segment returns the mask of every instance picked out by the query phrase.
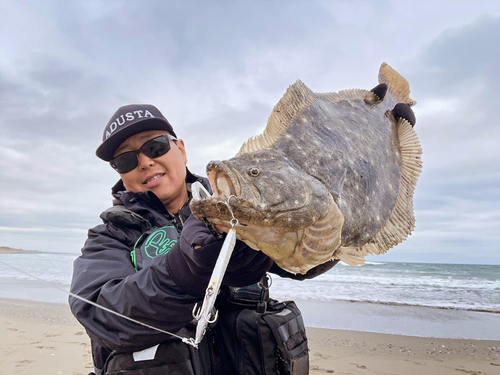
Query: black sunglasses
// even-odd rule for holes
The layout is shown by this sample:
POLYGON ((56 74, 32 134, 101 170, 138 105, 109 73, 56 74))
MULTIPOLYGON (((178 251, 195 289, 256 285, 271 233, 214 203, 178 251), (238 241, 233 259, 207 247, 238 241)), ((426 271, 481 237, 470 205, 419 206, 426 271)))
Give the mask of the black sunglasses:
POLYGON ((177 139, 171 135, 166 134, 152 139, 144 143, 138 150, 125 152, 116 157, 109 162, 112 168, 116 170, 118 173, 123 174, 131 171, 138 166, 138 154, 141 152, 149 158, 157 158, 167 153, 170 149, 170 140, 176 141, 177 139))

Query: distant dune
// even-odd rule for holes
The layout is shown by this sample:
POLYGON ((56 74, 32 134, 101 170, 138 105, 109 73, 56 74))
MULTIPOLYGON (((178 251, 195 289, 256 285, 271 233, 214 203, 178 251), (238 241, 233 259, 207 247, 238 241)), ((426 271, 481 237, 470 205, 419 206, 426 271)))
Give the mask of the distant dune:
POLYGON ((11 247, 0 246, 0 254, 28 254, 39 253, 39 251, 31 250, 26 250, 10 248, 11 247))

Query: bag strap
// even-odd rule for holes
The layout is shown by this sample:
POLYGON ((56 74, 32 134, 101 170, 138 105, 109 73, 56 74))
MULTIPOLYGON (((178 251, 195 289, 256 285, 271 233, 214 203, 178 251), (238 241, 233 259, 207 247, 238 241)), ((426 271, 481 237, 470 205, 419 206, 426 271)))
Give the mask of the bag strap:
POLYGON ((219 296, 216 302, 216 307, 223 310, 232 309, 250 309, 255 310, 260 313, 264 313, 267 309, 268 305, 273 301, 269 296, 269 287, 271 286, 270 279, 271 281, 270 275, 266 274, 258 283, 243 287, 231 287, 224 284, 221 288, 219 296))
POLYGON ((260 298, 257 304, 256 311, 259 313, 264 313, 267 309, 267 301, 269 301, 269 289, 272 283, 272 281, 271 276, 267 273, 266 273, 258 284, 261 285, 261 291, 260 298))

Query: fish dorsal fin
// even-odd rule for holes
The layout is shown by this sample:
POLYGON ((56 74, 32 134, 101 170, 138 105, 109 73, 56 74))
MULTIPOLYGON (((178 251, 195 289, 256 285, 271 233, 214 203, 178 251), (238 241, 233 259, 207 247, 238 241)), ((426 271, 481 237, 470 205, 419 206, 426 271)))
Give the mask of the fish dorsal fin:
MULTIPOLYGON (((422 152, 421 146, 418 138, 412 126, 407 120, 400 118, 397 123, 398 136, 400 145, 401 161, 401 177, 398 195, 395 206, 390 216, 387 220, 383 228, 365 244, 355 249, 361 257, 370 254, 382 254, 407 238, 411 233, 415 226, 415 220, 413 210, 413 196, 417 181, 422 169, 422 162, 421 158, 422 152)), ((341 252, 334 254, 334 258, 342 259, 341 252)), ((353 248, 349 248, 351 255, 353 248)))
POLYGON ((324 93, 316 94, 317 98, 324 101, 333 103, 338 102, 344 100, 349 100, 362 99, 370 103, 379 100, 377 96, 372 92, 367 90, 361 89, 347 89, 338 92, 328 93, 324 93))
POLYGON ((317 99, 316 94, 309 89, 302 81, 298 80, 289 87, 284 95, 276 105, 273 110, 268 120, 267 125, 262 134, 250 138, 243 144, 238 153, 252 152, 261 150, 271 148, 274 144, 282 135, 295 117, 303 110, 308 107, 317 99))
POLYGON ((383 83, 387 84, 388 88, 388 93, 394 98, 395 102, 399 102, 413 105, 417 102, 409 97, 410 91, 410 87, 408 81, 388 64, 383 62, 380 68, 378 77, 379 83, 383 83))

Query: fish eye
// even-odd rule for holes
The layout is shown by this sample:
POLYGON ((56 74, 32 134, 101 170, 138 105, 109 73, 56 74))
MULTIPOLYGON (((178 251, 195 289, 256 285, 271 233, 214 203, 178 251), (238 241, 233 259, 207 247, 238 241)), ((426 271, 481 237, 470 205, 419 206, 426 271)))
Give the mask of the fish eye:
POLYGON ((249 169, 248 173, 250 176, 255 177, 259 175, 260 174, 260 170, 258 168, 254 167, 250 169, 249 169))

